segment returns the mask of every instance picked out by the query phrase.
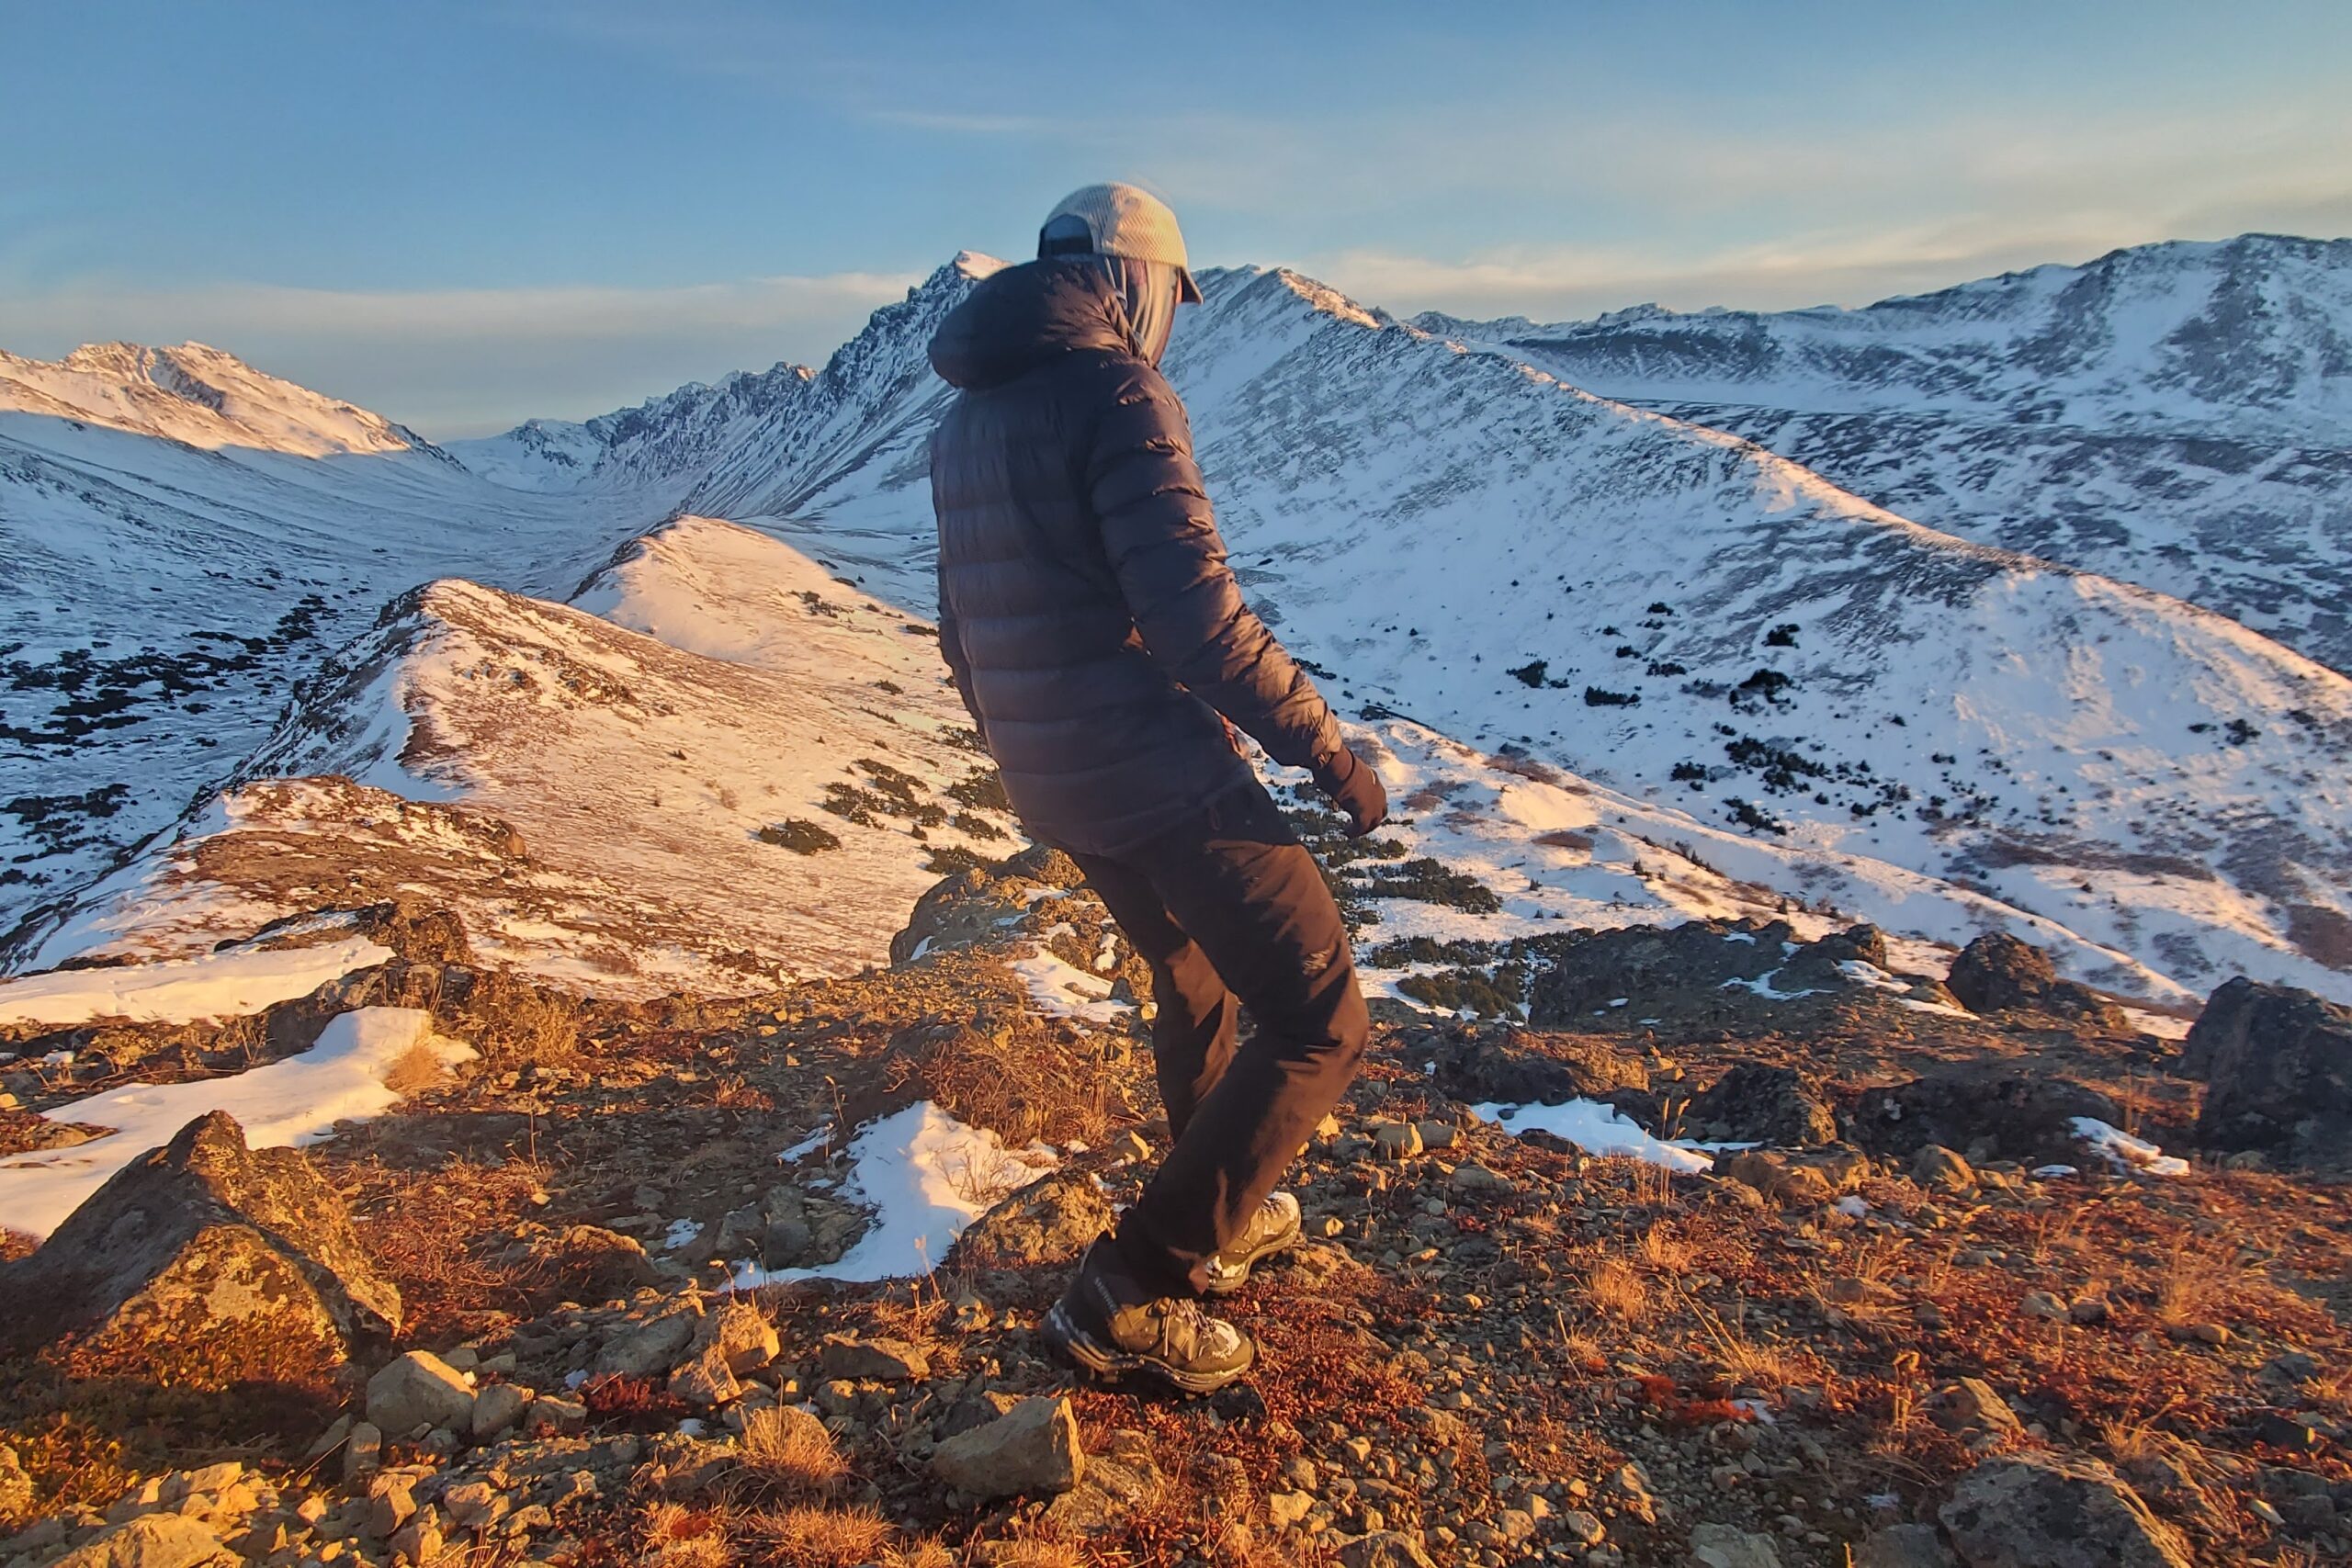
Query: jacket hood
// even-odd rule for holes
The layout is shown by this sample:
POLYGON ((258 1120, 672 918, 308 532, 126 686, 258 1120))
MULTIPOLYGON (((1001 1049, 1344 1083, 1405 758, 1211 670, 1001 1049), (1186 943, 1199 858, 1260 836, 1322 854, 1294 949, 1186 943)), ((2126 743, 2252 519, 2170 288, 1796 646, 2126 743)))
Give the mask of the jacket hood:
POLYGON ((1003 384, 1059 355, 1081 349, 1129 354, 1125 309, 1103 269, 1088 260, 1057 258, 1008 266, 978 283, 965 301, 949 313, 929 345, 929 358, 937 374, 952 386, 967 390, 1003 384))

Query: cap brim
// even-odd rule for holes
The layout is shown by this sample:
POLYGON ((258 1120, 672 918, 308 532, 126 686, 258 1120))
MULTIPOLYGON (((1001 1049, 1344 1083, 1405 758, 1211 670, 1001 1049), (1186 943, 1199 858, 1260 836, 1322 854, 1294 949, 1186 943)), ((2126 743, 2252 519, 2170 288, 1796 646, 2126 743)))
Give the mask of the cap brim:
POLYGON ((1188 268, 1179 267, 1178 272, 1180 303, 1203 303, 1203 297, 1188 268))

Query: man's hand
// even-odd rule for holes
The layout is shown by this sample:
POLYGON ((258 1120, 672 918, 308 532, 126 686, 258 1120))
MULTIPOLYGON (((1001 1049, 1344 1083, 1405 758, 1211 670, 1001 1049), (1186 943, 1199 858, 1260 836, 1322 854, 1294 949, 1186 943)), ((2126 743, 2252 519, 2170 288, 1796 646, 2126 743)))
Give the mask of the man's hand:
POLYGON ((1362 838, 1385 822, 1388 807, 1385 787, 1374 770, 1362 761, 1352 751, 1343 746, 1315 769, 1315 781, 1318 788, 1349 818, 1351 838, 1362 838))

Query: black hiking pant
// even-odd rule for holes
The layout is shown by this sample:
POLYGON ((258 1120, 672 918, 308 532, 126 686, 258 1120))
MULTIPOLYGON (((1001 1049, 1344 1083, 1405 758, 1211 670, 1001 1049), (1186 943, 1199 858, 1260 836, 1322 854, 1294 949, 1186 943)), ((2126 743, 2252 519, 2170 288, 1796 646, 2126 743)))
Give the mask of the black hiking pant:
POLYGON ((1354 1076, 1368 1041, 1369 1017, 1355 977, 1347 930, 1317 864, 1254 778, 1216 798, 1194 818, 1117 857, 1073 856, 1152 974, 1157 1013, 1152 1031, 1156 1074, 1175 1144, 1136 1202, 1121 1216, 1114 1241, 1125 1268, 1147 1287, 1168 1296, 1201 1294, 1207 1262, 1239 1236, 1354 1076), (1238 1044, 1238 1011, 1247 1008, 1256 1027, 1247 1044, 1238 1044))

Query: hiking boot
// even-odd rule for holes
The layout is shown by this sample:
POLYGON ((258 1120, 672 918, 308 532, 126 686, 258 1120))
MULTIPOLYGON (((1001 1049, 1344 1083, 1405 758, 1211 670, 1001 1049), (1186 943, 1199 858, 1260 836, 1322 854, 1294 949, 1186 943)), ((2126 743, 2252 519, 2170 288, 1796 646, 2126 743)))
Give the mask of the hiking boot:
POLYGON ((1070 1288, 1047 1314, 1042 1329, 1048 1343, 1074 1363, 1100 1377, 1114 1378, 1145 1372, 1186 1393, 1208 1393, 1241 1377, 1255 1362, 1257 1348, 1250 1337, 1231 1324, 1206 1314, 1191 1300, 1154 1296, 1118 1264, 1107 1236, 1090 1248, 1070 1288))
POLYGON ((1253 1265, 1295 1245, 1301 1236, 1300 1207, 1294 1194, 1280 1190, 1270 1195, 1253 1217, 1250 1225, 1229 1248, 1210 1260, 1206 1267, 1207 1279, 1204 1288, 1207 1293, 1220 1296, 1233 1292, 1248 1282, 1253 1265))

